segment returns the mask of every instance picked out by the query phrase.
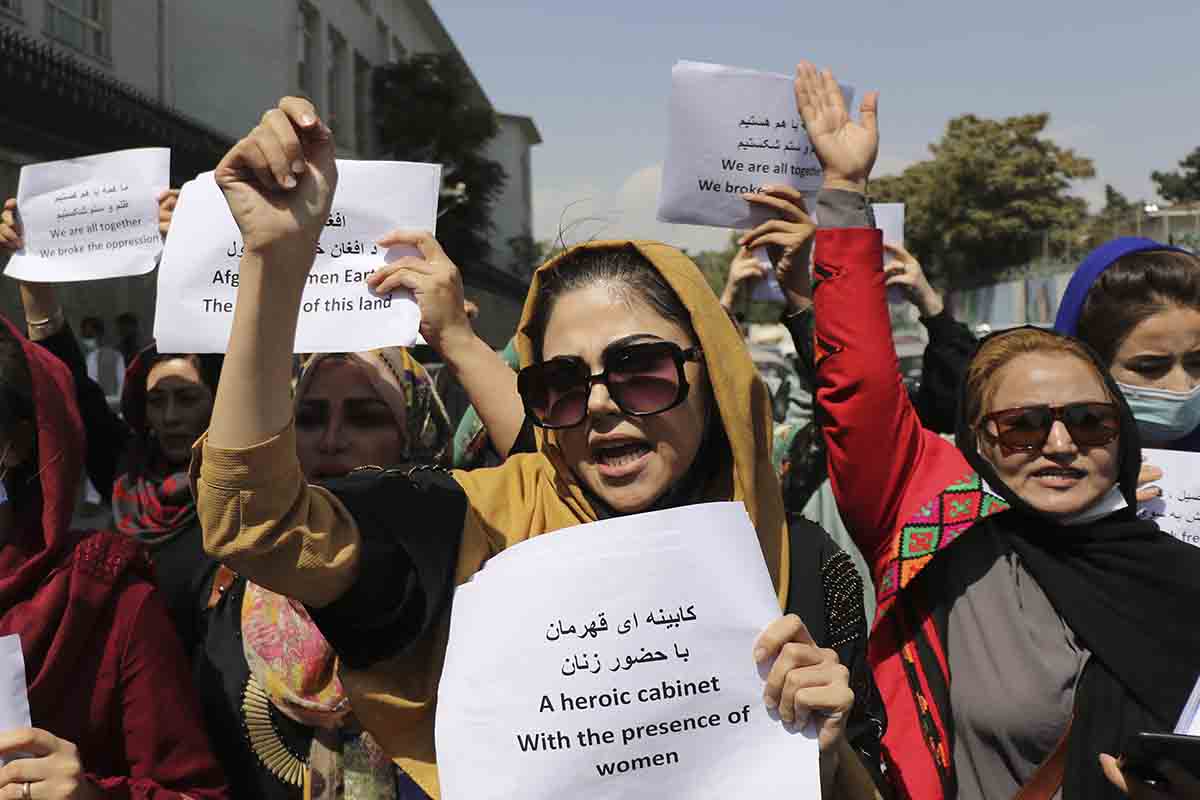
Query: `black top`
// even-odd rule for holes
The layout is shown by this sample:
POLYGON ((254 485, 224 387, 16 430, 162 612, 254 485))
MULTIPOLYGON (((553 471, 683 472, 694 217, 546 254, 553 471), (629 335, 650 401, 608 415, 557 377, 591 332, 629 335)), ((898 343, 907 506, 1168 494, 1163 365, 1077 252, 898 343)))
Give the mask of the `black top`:
POLYGON ((264 798, 268 800, 294 800, 303 796, 302 786, 290 782, 272 772, 264 759, 273 753, 273 764, 293 767, 307 763, 313 732, 279 713, 251 677, 244 653, 241 629, 241 612, 246 580, 237 576, 221 577, 222 590, 212 591, 221 565, 203 552, 201 531, 199 525, 153 550, 152 555, 157 581, 192 664, 193 681, 202 704, 212 749, 226 773, 233 798, 264 798), (287 756, 278 756, 278 745, 282 746, 287 756), (265 712, 265 719, 254 712, 265 712))
MULTIPOLYGON (((309 609, 313 619, 347 666, 361 670, 401 652, 430 630, 450 603, 458 549, 467 505, 467 496, 447 471, 427 468, 364 470, 326 484, 353 516, 363 539, 359 576, 343 596, 327 607, 309 609), (411 514, 405 525, 396 525, 395 509, 406 508, 411 514)), ((883 706, 866 661, 867 626, 863 611, 861 583, 850 560, 818 525, 793 514, 789 519, 791 577, 786 611, 801 616, 818 645, 834 649, 849 670, 856 700, 847 728, 849 741, 872 772, 879 774, 880 742, 885 725, 883 706)))

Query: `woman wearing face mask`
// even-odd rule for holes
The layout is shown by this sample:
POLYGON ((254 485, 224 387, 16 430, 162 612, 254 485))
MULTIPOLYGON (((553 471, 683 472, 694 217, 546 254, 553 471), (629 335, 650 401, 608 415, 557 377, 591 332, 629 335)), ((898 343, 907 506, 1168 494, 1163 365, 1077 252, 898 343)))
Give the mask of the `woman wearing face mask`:
POLYGON ((1144 447, 1200 452, 1200 256, 1147 239, 1127 237, 1111 241, 1092 252, 1074 273, 1059 308, 1055 326, 1059 332, 1078 336, 1100 355, 1119 384, 1137 420, 1144 447))
MULTIPOLYGON (((354 716, 347 693, 337 675, 337 657, 300 604, 253 584, 247 584, 242 605, 242 630, 245 656, 256 684, 274 711, 309 729, 311 740, 307 753, 278 755, 270 730, 255 727, 251 732, 257 750, 274 753, 287 764, 281 768, 311 800, 343 797, 347 800, 379 800, 419 796, 420 790, 400 772, 354 716)), ((308 358, 296 386, 295 415, 297 457, 306 480, 337 478, 361 467, 394 467, 400 465, 446 466, 451 452, 450 422, 427 371, 403 348, 384 348, 367 352, 323 354, 308 358)))
POLYGON ((902 797, 932 798, 1044 798, 1118 798, 1127 784, 1137 796, 1193 797, 1190 779, 1151 790, 1122 774, 1112 757, 1138 730, 1171 731, 1200 672, 1200 641, 1193 622, 1200 599, 1200 552, 1136 518, 1134 507, 1140 451, 1136 424, 1103 362, 1076 340, 1031 328, 995 335, 984 342, 968 367, 955 446, 921 426, 897 373, 884 286, 880 234, 870 223, 864 188, 878 148, 875 103, 869 96, 860 123, 850 120, 833 76, 802 63, 796 82, 797 101, 832 191, 820 209, 814 268, 819 401, 830 419, 825 428, 833 487, 849 530, 874 567, 879 605, 870 643, 870 660, 887 705, 889 729, 883 743, 892 783, 902 797))
MULTIPOLYGON (((336 178, 332 137, 307 101, 288 97, 225 157, 215 174, 247 242, 233 334, 202 460, 193 465, 207 549, 258 583, 302 601, 337 653, 355 715, 426 794, 438 796, 432 718, 453 586, 474 574, 491 555, 516 541, 605 517, 703 500, 736 499, 746 504, 784 607, 805 617, 783 616, 755 642, 755 657, 771 666, 764 700, 788 721, 821 713, 822 778, 831 796, 870 796, 874 792, 860 759, 871 754, 879 723, 862 712, 874 696, 857 664, 856 647, 864 627, 852 567, 821 532, 798 520, 789 527, 769 455, 770 402, 735 331, 698 269, 676 249, 653 243, 608 242, 576 248, 538 270, 518 337, 521 392, 529 412, 542 427, 539 452, 511 458, 497 469, 450 475, 427 471, 360 472, 324 486, 306 486, 296 459, 288 390, 290 353, 301 294, 336 178), (608 380, 594 384, 588 377, 607 369, 608 380)), ((449 262, 429 234, 395 234, 389 241, 416 245, 422 254, 390 265, 379 291, 410 283, 423 310, 422 331, 440 351, 445 337, 471 337, 456 280, 457 302, 427 304, 424 295, 446 288, 430 278, 449 262)))
POLYGON ((0 635, 19 635, 33 729, 0 731, 0 757, 9 762, 0 769, 0 797, 70 800, 116 796, 151 798, 225 798, 224 778, 209 750, 185 658, 162 601, 147 578, 143 554, 129 539, 110 534, 69 531, 85 442, 70 375, 62 363, 39 346, 26 342, 6 320, 0 320, 0 635))

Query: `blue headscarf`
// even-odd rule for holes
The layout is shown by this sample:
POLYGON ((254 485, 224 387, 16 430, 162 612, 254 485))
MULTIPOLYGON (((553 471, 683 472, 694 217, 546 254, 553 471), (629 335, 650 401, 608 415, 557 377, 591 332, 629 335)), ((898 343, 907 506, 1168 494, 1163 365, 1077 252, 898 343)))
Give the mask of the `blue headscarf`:
POLYGON ((1054 327, 1057 332, 1077 337, 1077 326, 1088 292, 1103 272, 1117 260, 1129 254, 1148 251, 1171 251, 1185 253, 1189 251, 1161 243, 1147 238, 1135 237, 1121 237, 1105 243, 1091 252, 1072 275, 1059 307, 1054 327))

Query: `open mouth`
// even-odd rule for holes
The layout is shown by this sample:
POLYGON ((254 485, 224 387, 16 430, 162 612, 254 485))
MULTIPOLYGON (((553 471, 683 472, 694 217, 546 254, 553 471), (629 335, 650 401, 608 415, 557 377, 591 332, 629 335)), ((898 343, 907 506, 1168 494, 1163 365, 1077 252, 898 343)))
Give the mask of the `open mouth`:
POLYGON ((625 441, 620 443, 608 444, 600 444, 593 447, 592 452, 593 460, 602 474, 611 477, 619 477, 627 475, 637 470, 645 458, 649 456, 652 450, 648 444, 642 441, 625 441))
POLYGON ((1087 471, 1079 469, 1066 467, 1048 467, 1033 471, 1032 477, 1046 484, 1054 486, 1060 486, 1073 485, 1087 476, 1087 471))

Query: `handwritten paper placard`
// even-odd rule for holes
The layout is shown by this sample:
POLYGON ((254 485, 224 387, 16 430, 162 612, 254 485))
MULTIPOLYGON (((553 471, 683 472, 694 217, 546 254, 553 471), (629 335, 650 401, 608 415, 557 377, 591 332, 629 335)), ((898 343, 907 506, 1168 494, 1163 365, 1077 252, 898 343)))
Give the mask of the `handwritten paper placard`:
MULTIPOLYGON (((417 337, 420 310, 407 291, 378 297, 368 291, 365 280, 372 271, 404 255, 419 255, 411 248, 380 249, 374 241, 395 229, 435 230, 441 165, 398 162, 338 161, 338 182, 332 210, 316 247, 316 257, 303 295, 294 351, 300 353, 358 351, 387 346, 411 346, 417 337)), ((165 352, 224 352, 229 337, 239 278, 239 261, 245 251, 240 232, 211 173, 204 173, 183 187, 168 236, 158 279, 155 333, 159 349, 165 352)))
POLYGON ((170 151, 166 148, 143 148, 24 166, 20 173, 17 200, 25 247, 13 255, 4 274, 19 280, 51 283, 90 280, 145 274, 154 268, 163 246, 158 229, 157 195, 170 186, 170 151))
POLYGON ((820 796, 815 731, 792 732, 767 712, 762 700, 763 680, 751 657, 754 640, 780 612, 752 525, 741 503, 716 503, 617 518, 537 537, 503 552, 455 594, 447 655, 439 688, 436 733, 441 793, 445 800, 508 798, 595 800, 610 798, 820 796))
MULTIPOLYGON (((0 733, 32 726, 28 699, 25 666, 19 635, 14 634, 0 637, 0 733)), ((0 765, 6 762, 0 759, 0 765)))
POLYGON ((1189 544, 1200 546, 1200 454, 1187 452, 1152 449, 1142 449, 1144 461, 1163 470, 1165 478, 1154 483, 1162 490, 1162 496, 1151 501, 1139 504, 1139 517, 1153 519, 1163 531, 1189 544))
MULTIPOLYGON (((657 214, 659 221, 733 228, 751 228, 772 217, 767 209, 748 203, 741 194, 760 191, 764 185, 786 184, 802 191, 816 191, 822 184, 822 171, 796 107, 791 76, 698 62, 680 61, 673 68, 669 108, 668 143, 657 214)), ((854 89, 841 87, 848 107, 853 99, 854 89)))

